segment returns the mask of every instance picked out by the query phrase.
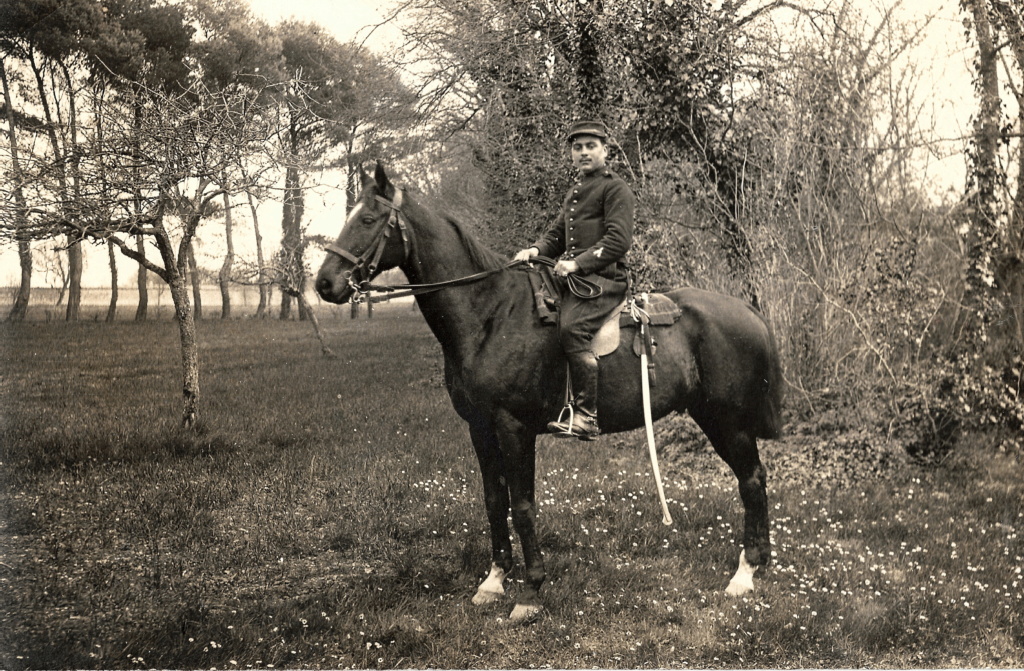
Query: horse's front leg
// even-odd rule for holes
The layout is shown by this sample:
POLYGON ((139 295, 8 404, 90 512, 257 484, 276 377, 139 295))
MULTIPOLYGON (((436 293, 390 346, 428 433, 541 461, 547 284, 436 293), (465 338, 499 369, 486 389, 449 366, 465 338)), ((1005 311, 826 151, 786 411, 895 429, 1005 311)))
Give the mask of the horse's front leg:
POLYGON ((525 623, 534 620, 543 609, 539 594, 540 589, 546 577, 543 559, 540 549, 535 526, 536 516, 535 491, 535 458, 536 434, 524 427, 521 422, 504 413, 498 417, 497 428, 498 441, 505 461, 513 524, 520 539, 525 567, 525 586, 510 616, 510 623, 525 623))
POLYGON ((479 587, 472 600, 475 605, 485 605, 497 601, 504 593, 504 579, 511 569, 513 561, 508 517, 510 505, 506 479, 504 457, 499 446, 497 435, 489 421, 470 422, 470 433, 481 470, 487 514, 491 534, 492 558, 490 573, 479 587))

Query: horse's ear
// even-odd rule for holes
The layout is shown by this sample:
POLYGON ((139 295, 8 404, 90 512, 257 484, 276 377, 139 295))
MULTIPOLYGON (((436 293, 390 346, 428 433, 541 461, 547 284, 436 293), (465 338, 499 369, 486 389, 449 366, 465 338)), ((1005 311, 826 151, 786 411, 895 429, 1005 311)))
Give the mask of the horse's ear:
POLYGON ((368 178, 367 174, 362 164, 363 163, 359 163, 358 168, 358 176, 360 185, 365 185, 368 178))
POLYGON ((374 177, 379 191, 382 195, 387 193, 387 188, 390 183, 389 179, 383 166, 379 161, 376 165, 374 177))

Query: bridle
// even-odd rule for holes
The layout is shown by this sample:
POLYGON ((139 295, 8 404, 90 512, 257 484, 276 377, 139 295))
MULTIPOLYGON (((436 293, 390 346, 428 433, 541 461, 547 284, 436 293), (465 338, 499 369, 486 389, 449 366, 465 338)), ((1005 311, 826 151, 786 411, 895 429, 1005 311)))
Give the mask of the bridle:
MULTIPOLYGON (((483 271, 467 276, 435 283, 387 285, 376 285, 370 283, 391 237, 396 230, 401 238, 403 246, 403 264, 409 260, 412 247, 408 224, 401 212, 404 192, 396 186, 393 199, 389 200, 378 195, 373 196, 376 201, 391 210, 387 220, 375 233, 373 239, 362 254, 357 256, 350 251, 332 243, 324 246, 325 250, 353 264, 352 270, 346 271, 345 277, 348 285, 355 292, 353 300, 358 301, 370 291, 387 292, 391 295, 371 298, 371 303, 388 299, 434 292, 449 287, 469 284, 517 266, 532 266, 531 262, 521 261, 512 261, 500 267, 483 271)), ((582 298, 594 298, 602 293, 600 286, 581 277, 570 275, 566 279, 571 291, 582 298)), ((556 262, 544 257, 534 257, 530 261, 551 267, 556 262)))
POLYGON ((323 247, 326 251, 332 253, 353 264, 352 269, 345 274, 348 285, 359 295, 367 292, 369 279, 373 276, 393 233, 397 230, 403 243, 403 263, 410 256, 411 246, 407 223, 401 212, 403 193, 401 189, 396 187, 394 196, 391 201, 376 194, 375 200, 391 210, 386 221, 377 231, 364 252, 358 257, 351 252, 333 243, 323 247), (363 276, 361 280, 357 280, 357 275, 363 276))

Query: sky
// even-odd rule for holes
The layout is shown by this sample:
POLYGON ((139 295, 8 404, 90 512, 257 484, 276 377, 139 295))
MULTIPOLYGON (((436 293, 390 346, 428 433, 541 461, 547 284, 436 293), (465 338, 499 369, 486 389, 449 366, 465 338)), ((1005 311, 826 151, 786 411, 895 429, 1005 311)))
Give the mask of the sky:
MULTIPOLYGON (((290 18, 320 23, 342 42, 366 37, 368 27, 382 23, 387 16, 391 2, 375 0, 250 0, 249 5, 254 15, 258 16, 271 23, 290 18)), ((399 35, 394 28, 385 28, 372 35, 369 47, 382 46, 399 35)))
MULTIPOLYGON (((958 0, 904 0, 903 17, 910 19, 933 13, 939 16, 930 26, 920 48, 909 57, 925 72, 920 97, 939 137, 958 138, 967 134, 973 109, 970 68, 971 51, 966 44, 958 0)), ((392 24, 371 31, 388 16, 395 0, 248 0, 253 14, 271 23, 290 18, 319 23, 341 41, 365 41, 367 47, 382 53, 399 40, 400 32, 392 24)), ((307 194, 307 215, 310 233, 333 237, 340 230, 344 214, 344 202, 339 179, 328 174, 314 178, 322 184, 307 194)), ((940 178, 943 188, 959 189, 963 182, 963 160, 959 144, 952 143, 945 149, 946 160, 932 159, 926 169, 940 178)), ((200 266, 217 269, 222 259, 223 233, 215 225, 201 228, 197 256, 200 266)), ((109 285, 106 249, 100 246, 87 246, 83 286, 100 287, 109 285)), ((261 234, 271 244, 280 238, 280 204, 268 201, 260 209, 261 234)), ((0 285, 17 285, 19 273, 16 250, 6 248, 0 251, 0 285)), ((121 285, 132 286, 137 268, 133 261, 119 256, 118 261, 121 285)), ((244 230, 235 230, 236 245, 241 256, 255 258, 254 243, 244 230)), ((892 0, 853 0, 869 11, 878 5, 889 6, 892 0)), ((38 269, 33 280, 36 286, 46 286, 55 281, 38 269)), ((803 5, 820 4, 828 0, 798 0, 803 5)), ((320 262, 316 252, 311 250, 309 257, 312 265, 320 262)))

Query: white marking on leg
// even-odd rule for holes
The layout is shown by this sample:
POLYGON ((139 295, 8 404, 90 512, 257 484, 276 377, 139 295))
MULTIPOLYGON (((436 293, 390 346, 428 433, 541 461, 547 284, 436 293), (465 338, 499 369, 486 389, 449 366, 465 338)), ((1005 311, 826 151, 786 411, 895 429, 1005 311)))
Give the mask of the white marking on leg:
POLYGON ((492 603, 496 601, 505 594, 503 583, 505 578, 505 571, 497 565, 492 563, 491 570, 487 577, 481 584, 472 600, 473 605, 484 605, 492 603))
POLYGON ((736 573, 730 582, 726 590, 727 595, 736 597, 744 595, 754 590, 753 578, 756 568, 748 563, 745 557, 745 551, 741 549, 738 568, 736 573))

